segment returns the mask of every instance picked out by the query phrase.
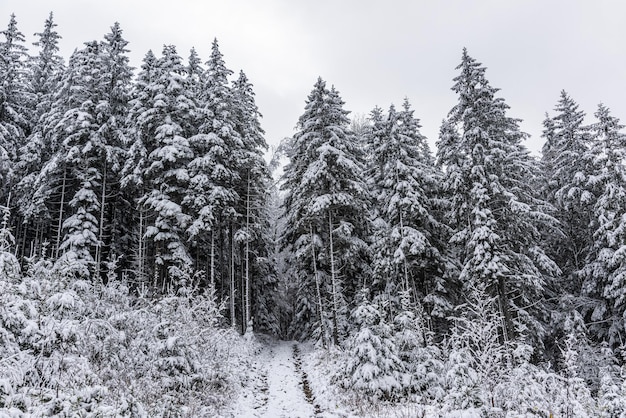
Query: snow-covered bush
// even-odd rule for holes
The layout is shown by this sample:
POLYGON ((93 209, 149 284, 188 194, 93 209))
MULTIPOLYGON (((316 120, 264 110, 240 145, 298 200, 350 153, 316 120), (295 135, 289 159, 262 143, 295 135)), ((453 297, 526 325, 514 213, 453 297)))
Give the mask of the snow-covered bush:
POLYGON ((186 289, 158 300, 133 296, 126 284, 110 276, 106 285, 85 281, 48 261, 33 259, 28 262, 27 273, 15 280, 0 276, 0 416, 104 416, 127 417, 176 416, 189 417, 218 415, 217 411, 227 401, 241 374, 235 370, 243 352, 232 347, 245 347, 248 343, 231 329, 219 329, 221 307, 210 289, 202 293, 186 289))
POLYGON ((400 312, 393 318, 394 336, 395 343, 398 349, 398 355, 403 365, 403 371, 401 375, 402 390, 405 395, 417 394, 427 399, 434 399, 442 396, 441 377, 443 366, 440 356, 440 350, 430 343, 431 338, 427 337, 428 332, 423 322, 423 310, 419 307, 412 306, 410 302, 410 295, 408 291, 401 291, 400 296, 400 312))
POLYGON ((359 327, 358 331, 346 341, 346 366, 338 373, 337 377, 341 385, 363 393, 373 398, 383 398, 387 399, 396 397, 402 391, 401 374, 404 370, 392 334, 391 327, 386 323, 379 307, 368 300, 367 290, 361 293, 361 302, 352 313, 353 320, 359 327))

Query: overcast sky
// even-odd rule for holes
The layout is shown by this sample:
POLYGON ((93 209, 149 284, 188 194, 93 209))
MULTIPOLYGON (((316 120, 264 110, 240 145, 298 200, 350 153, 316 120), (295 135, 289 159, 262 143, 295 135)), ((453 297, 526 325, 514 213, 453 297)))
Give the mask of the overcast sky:
POLYGON ((115 21, 119 21, 129 45, 132 66, 139 67, 146 52, 151 48, 158 56, 164 44, 173 44, 186 60, 193 45, 204 61, 208 58, 212 40, 217 36, 228 67, 237 72, 242 68, 255 86, 258 105, 264 116, 262 122, 269 144, 277 144, 283 137, 292 135, 306 98, 318 76, 335 86, 353 114, 367 114, 376 105, 386 109, 392 103, 399 106, 407 96, 423 126, 422 131, 434 145, 441 122, 457 99, 450 90, 463 47, 467 47, 470 55, 487 67, 487 78, 511 107, 510 116, 523 119, 522 128, 533 136, 526 144, 535 153, 542 147, 541 124, 546 111, 551 112, 564 88, 591 118, 600 101, 610 107, 614 115, 626 120, 626 1, 528 0, 459 1, 283 0, 0 0, 0 28, 5 29, 11 13, 15 13, 20 30, 25 34, 29 45, 35 40, 33 33, 40 32, 50 11, 54 12, 57 29, 62 36, 61 51, 66 58, 86 41, 101 39, 115 21))

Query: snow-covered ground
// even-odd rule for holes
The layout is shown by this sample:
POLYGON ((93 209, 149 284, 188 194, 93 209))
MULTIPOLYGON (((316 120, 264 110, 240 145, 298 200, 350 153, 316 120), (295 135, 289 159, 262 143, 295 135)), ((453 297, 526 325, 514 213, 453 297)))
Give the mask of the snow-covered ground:
POLYGON ((315 403, 311 396, 307 397, 299 363, 299 344, 295 342, 266 340, 261 346, 247 373, 247 381, 233 407, 232 416, 239 418, 265 417, 272 418, 300 418, 322 416, 316 410, 315 403))

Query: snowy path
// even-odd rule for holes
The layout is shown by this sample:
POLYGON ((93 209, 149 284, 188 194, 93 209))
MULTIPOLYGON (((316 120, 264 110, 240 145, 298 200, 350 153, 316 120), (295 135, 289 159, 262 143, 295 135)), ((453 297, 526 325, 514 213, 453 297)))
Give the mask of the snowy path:
POLYGON ((294 342, 279 341, 266 344, 249 369, 249 381, 235 405, 233 416, 239 418, 256 418, 265 417, 278 418, 282 417, 295 418, 315 417, 317 413, 312 396, 300 367, 299 351, 298 344, 294 342))

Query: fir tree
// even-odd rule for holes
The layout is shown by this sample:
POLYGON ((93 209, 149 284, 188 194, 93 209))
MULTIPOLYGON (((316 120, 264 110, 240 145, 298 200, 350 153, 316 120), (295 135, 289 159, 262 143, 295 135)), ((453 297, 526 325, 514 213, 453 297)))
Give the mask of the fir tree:
POLYGON ((147 264, 148 253, 145 235, 148 212, 144 205, 140 202, 141 197, 145 194, 148 186, 145 174, 148 164, 148 155, 156 146, 151 130, 150 119, 146 117, 148 109, 152 107, 154 93, 151 87, 156 78, 157 70, 156 66, 157 60, 151 49, 146 54, 134 85, 129 103, 129 113, 127 117, 128 132, 125 140, 126 160, 120 174, 121 179, 120 184, 125 191, 131 196, 135 215, 130 217, 132 222, 135 226, 132 232, 131 245, 131 262, 138 280, 145 283, 149 272, 147 264))
POLYGON ((131 156, 135 165, 125 167, 125 180, 142 186, 142 194, 138 201, 146 213, 147 220, 144 236, 149 240, 151 253, 155 263, 154 275, 155 283, 163 286, 180 285, 189 278, 192 261, 185 240, 184 233, 191 219, 183 209, 182 202, 189 183, 188 165, 194 155, 187 139, 195 132, 193 124, 196 108, 189 92, 185 69, 173 46, 164 46, 162 57, 155 62, 148 55, 144 61, 143 72, 144 82, 138 86, 135 100, 132 104, 131 121, 138 127, 133 136, 136 142, 131 147, 131 156))
POLYGON ((590 139, 589 128, 583 125, 585 114, 564 90, 555 109, 556 115, 544 121, 544 137, 546 141, 542 149, 541 164, 545 183, 543 195, 547 202, 553 205, 563 233, 560 238, 549 241, 551 255, 563 271, 566 281, 562 284, 570 293, 577 294, 580 290, 580 280, 575 276, 583 266, 591 244, 589 229, 591 208, 593 204, 593 197, 586 185, 590 167, 586 158, 590 139))
POLYGON ((450 308, 450 303, 441 292, 444 286, 441 275, 443 259, 438 247, 440 236, 444 234, 443 227, 434 215, 434 201, 440 174, 436 169, 425 138, 419 132, 419 121, 414 118, 409 102, 404 100, 403 110, 399 112, 392 105, 384 121, 377 111, 373 112, 374 122, 369 141, 371 145, 369 164, 369 174, 376 199, 376 209, 381 220, 376 229, 374 249, 376 253, 374 267, 375 277, 383 282, 388 294, 395 294, 397 289, 412 290, 414 301, 426 300, 432 305, 430 310, 440 315, 450 308))
POLYGON ((233 85, 233 91, 235 126, 242 140, 242 160, 239 166, 246 168, 240 171, 241 184, 238 189, 238 193, 242 198, 244 219, 240 227, 243 239, 244 278, 245 320, 249 322, 252 316, 259 325, 260 329, 273 330, 277 319, 275 311, 276 304, 273 298, 277 291, 277 283, 275 270, 268 259, 271 244, 267 232, 267 203, 269 199, 268 189, 271 181, 268 167, 264 158, 264 153, 268 148, 260 122, 261 115, 256 104, 252 85, 242 70, 233 85))
MULTIPOLYGON (((55 151, 54 142, 51 137, 51 123, 55 123, 56 118, 53 110, 54 96, 57 90, 64 67, 63 59, 59 54, 58 42, 62 38, 55 29, 57 25, 53 20, 53 16, 51 12, 45 22, 43 32, 34 34, 39 38, 33 45, 39 47, 39 53, 30 59, 30 88, 34 95, 36 105, 32 117, 32 131, 18 152, 19 156, 15 166, 16 183, 14 187, 19 217, 23 223, 24 227, 21 240, 25 244, 30 242, 32 246, 32 252, 29 256, 40 253, 45 236, 48 231, 51 218, 46 202, 38 191, 38 185, 39 174, 43 167, 50 159, 55 151)), ((23 245, 22 252, 26 251, 27 245, 23 245)))
POLYGON ((96 266, 94 257, 99 244, 98 235, 100 227, 98 217, 101 203, 97 196, 102 180, 101 163, 106 154, 106 140, 99 131, 101 111, 105 103, 105 95, 103 79, 105 73, 99 44, 95 41, 86 44, 86 48, 75 53, 68 69, 75 76, 70 89, 69 108, 60 122, 64 132, 60 157, 77 186, 68 202, 71 209, 70 215, 63 221, 64 236, 59 246, 62 252, 72 251, 83 266, 80 272, 81 276, 88 277, 96 266))
MULTIPOLYGON (((124 39, 120 25, 116 22, 100 44, 101 52, 103 56, 105 92, 104 102, 100 109, 100 122, 99 132, 105 139, 106 144, 101 162, 102 182, 98 195, 100 203, 98 249, 96 253, 96 269, 104 277, 106 273, 104 262, 126 253, 130 246, 127 238, 132 227, 126 214, 130 208, 131 195, 120 192, 120 175, 126 155, 125 148, 127 130, 126 119, 129 107, 131 81, 133 74, 129 62, 127 46, 129 42, 124 39)), ((128 267, 128 262, 124 259, 121 267, 128 267)))
MULTIPOLYGON (((355 290, 365 277, 362 269, 367 267, 367 244, 365 240, 369 233, 368 220, 361 215, 366 212, 369 197, 363 177, 363 168, 361 152, 348 128, 347 112, 343 108, 343 103, 335 89, 326 89, 325 83, 320 77, 308 98, 304 113, 300 118, 290 157, 290 162, 285 169, 284 187, 287 191, 284 204, 286 220, 284 243, 292 249, 294 274, 300 280, 301 286, 294 324, 294 330, 297 337, 309 337, 312 331, 311 324, 325 310, 330 316, 333 342, 337 344, 345 335, 348 304, 354 296, 355 290), (323 306, 326 298, 331 299, 327 306, 323 306)), ((322 318, 317 323, 320 328, 326 319, 322 318)))
POLYGON ((234 100, 228 77, 233 73, 226 66, 216 38, 212 44, 212 50, 204 72, 202 91, 199 98, 199 118, 197 134, 189 139, 195 156, 189 165, 189 186, 184 202, 191 216, 191 221, 187 229, 187 233, 191 241, 195 242, 199 265, 211 272, 210 280, 216 283, 218 276, 222 283, 219 287, 229 289, 229 307, 232 326, 236 326, 236 314, 235 241, 234 237, 237 222, 241 220, 241 208, 242 196, 235 187, 243 182, 238 169, 243 147, 241 136, 236 128, 234 100))
POLYGON ((626 237, 625 231, 626 217, 626 174, 624 166, 626 155, 626 135, 622 131, 624 127, 617 118, 611 115, 607 107, 600 105, 595 115, 597 119, 591 130, 593 137, 592 146, 586 154, 591 166, 585 187, 594 193, 594 203, 590 216, 590 229, 593 234, 593 243, 587 254, 585 265, 581 272, 582 280, 581 296, 588 302, 584 304, 583 313, 591 323, 590 330, 599 337, 607 340, 614 347, 624 338, 624 313, 626 309, 625 286, 626 259, 624 258, 626 237))
POLYGON ((16 16, 12 13, 7 29, 1 32, 5 39, 0 44, 0 102, 0 198, 6 200, 10 180, 14 164, 17 158, 17 151, 24 143, 26 137, 30 134, 32 117, 33 96, 28 84, 27 73, 27 49, 23 44, 25 40, 24 35, 18 30, 16 16))
POLYGON ((384 306, 378 306, 368 300, 368 293, 366 289, 359 294, 361 300, 352 313, 352 317, 359 328, 347 342, 347 363, 345 369, 340 372, 343 378, 341 382, 343 386, 365 394, 375 399, 383 398, 387 399, 396 397, 402 392, 402 374, 404 370, 403 364, 398 354, 398 349, 394 341, 390 327, 385 321, 384 306))
POLYGON ((497 297, 497 304, 503 323, 501 338, 504 342, 515 337, 516 323, 522 323, 538 341, 544 331, 540 321, 542 311, 536 302, 542 298, 546 279, 559 271, 541 248, 540 229, 550 218, 541 211, 543 205, 527 181, 536 175, 536 167, 521 141, 527 136, 519 130, 518 121, 506 115, 508 107, 502 99, 494 97, 498 89, 491 87, 485 77, 485 69, 464 50, 461 63, 457 68, 462 73, 455 78, 452 90, 459 95, 459 101, 450 112, 447 120, 442 127, 438 155, 447 175, 444 185, 447 194, 451 199, 449 220, 456 230, 450 242, 455 246, 461 266, 460 281, 467 287, 482 286, 490 297, 497 297))

